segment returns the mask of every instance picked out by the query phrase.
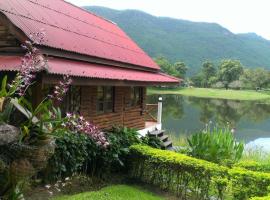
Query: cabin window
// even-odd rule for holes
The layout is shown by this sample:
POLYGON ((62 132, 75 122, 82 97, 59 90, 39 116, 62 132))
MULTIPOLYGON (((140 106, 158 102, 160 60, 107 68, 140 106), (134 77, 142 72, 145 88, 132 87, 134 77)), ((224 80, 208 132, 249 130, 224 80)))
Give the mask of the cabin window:
POLYGON ((141 105, 142 103, 143 89, 140 87, 131 87, 130 100, 130 105, 133 106, 141 105))
POLYGON ((54 89, 54 86, 52 85, 45 84, 42 88, 42 92, 43 98, 45 98, 49 95, 53 93, 54 89))
POLYGON ((100 86, 97 89, 97 109, 98 113, 114 112, 112 111, 114 111, 114 87, 100 86))
POLYGON ((81 105, 81 87, 77 86, 70 86, 70 87, 61 104, 61 109, 64 113, 63 113, 64 115, 67 111, 68 112, 79 114, 80 113, 81 105))
MULTIPOLYGON (((62 112, 62 115, 65 116, 67 112, 73 113, 80 114, 81 104, 81 87, 77 86, 70 86, 68 91, 63 98, 63 101, 61 102, 54 102, 55 105, 60 107, 62 112)), ((44 85, 42 93, 44 98, 48 96, 49 95, 53 94, 55 87, 54 85, 44 85)))

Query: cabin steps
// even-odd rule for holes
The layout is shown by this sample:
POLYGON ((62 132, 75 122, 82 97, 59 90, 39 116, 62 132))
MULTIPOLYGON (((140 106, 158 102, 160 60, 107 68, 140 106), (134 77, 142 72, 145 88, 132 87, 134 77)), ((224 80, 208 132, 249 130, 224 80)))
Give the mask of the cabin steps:
POLYGON ((164 142, 162 146, 164 147, 162 148, 168 149, 172 147, 172 141, 168 141, 164 142))
POLYGON ((168 135, 162 135, 164 136, 160 137, 160 140, 164 142, 168 141, 169 137, 168 135))
POLYGON ((149 132, 149 134, 150 136, 161 137, 163 136, 165 131, 163 130, 153 130, 155 131, 149 132))
POLYGON ((161 143, 162 148, 167 150, 172 149, 173 145, 171 140, 170 140, 168 135, 165 134, 165 130, 157 130, 156 128, 156 130, 149 132, 148 133, 150 137, 155 137, 160 138, 158 139, 162 142, 161 143))

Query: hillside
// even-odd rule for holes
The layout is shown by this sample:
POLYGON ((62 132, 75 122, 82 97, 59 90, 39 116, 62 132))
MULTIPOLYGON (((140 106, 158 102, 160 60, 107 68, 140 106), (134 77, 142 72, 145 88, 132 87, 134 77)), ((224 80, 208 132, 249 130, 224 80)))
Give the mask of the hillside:
POLYGON ((116 23, 134 39, 150 56, 155 57, 161 55, 167 57, 172 61, 176 61, 180 60, 185 62, 191 69, 190 73, 197 71, 203 61, 207 59, 217 61, 221 59, 228 58, 239 59, 242 63, 248 67, 264 67, 270 69, 270 41, 267 40, 253 33, 239 34, 234 34, 220 25, 213 23, 193 22, 185 20, 174 19, 165 17, 156 17, 140 11, 134 10, 126 10, 120 11, 102 7, 84 7, 88 10, 96 14, 104 17, 116 23))

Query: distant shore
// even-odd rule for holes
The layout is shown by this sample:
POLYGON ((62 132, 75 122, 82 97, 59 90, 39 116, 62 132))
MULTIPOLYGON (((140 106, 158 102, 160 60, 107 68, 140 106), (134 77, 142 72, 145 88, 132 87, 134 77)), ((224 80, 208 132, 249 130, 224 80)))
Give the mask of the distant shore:
POLYGON ((270 99, 270 93, 261 92, 249 90, 230 90, 220 89, 200 88, 177 88, 173 89, 161 88, 149 88, 147 93, 150 95, 155 94, 177 94, 187 96, 199 97, 204 98, 228 99, 233 100, 266 100, 270 99))

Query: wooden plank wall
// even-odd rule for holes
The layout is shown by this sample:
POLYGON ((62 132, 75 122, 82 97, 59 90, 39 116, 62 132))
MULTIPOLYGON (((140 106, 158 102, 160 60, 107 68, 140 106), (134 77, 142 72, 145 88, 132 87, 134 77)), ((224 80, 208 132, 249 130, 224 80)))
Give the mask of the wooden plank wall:
POLYGON ((2 24, 0 22, 0 47, 15 47, 19 46, 18 42, 15 37, 11 34, 10 34, 8 29, 2 24))
POLYGON ((96 104, 97 106, 97 86, 82 86, 81 103, 81 113, 87 119, 95 124, 102 129, 108 129, 115 125, 126 126, 132 128, 141 129, 145 128, 145 125, 143 109, 145 107, 146 97, 146 88, 143 88, 143 98, 142 105, 135 106, 131 108, 128 103, 130 99, 130 87, 115 87, 115 108, 113 113, 107 113, 101 114, 97 113, 96 104))

